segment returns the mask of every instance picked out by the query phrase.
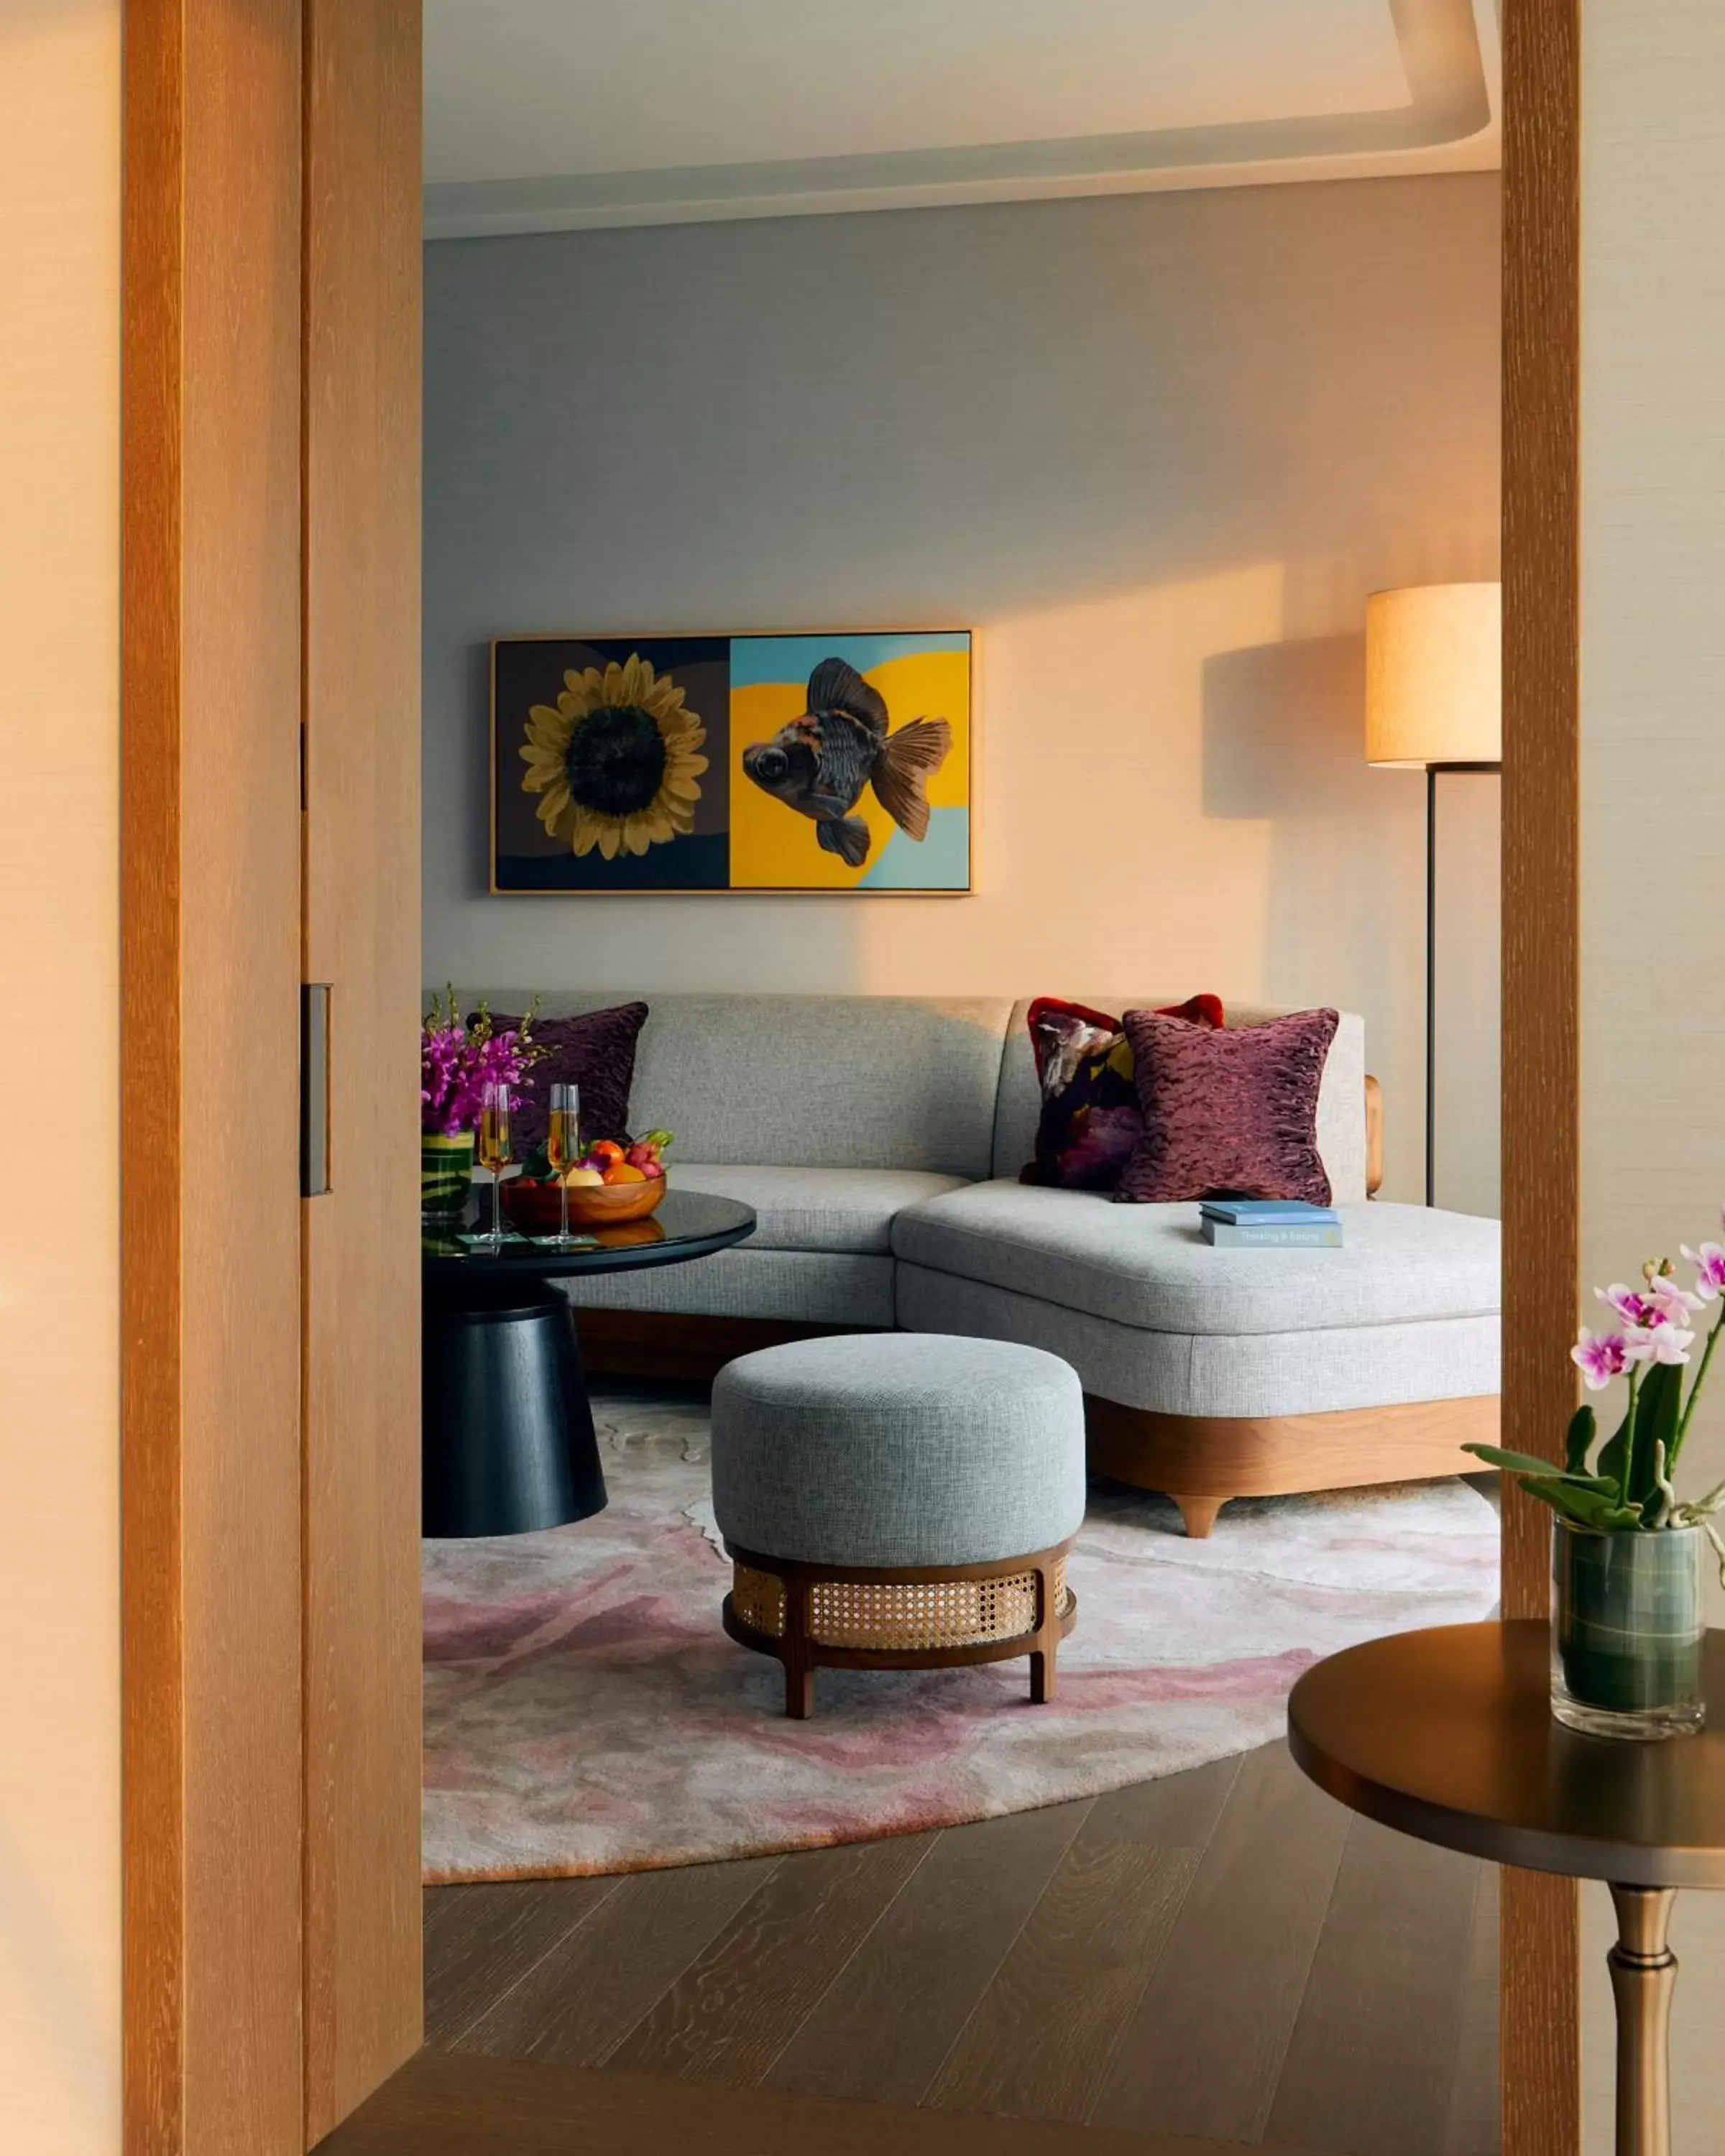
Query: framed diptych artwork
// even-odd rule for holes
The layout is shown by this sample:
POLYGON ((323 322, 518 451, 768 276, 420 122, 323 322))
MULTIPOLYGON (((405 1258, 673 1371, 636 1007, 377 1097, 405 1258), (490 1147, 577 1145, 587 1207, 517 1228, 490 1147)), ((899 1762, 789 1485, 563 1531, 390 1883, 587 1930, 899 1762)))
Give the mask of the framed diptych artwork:
POLYGON ((492 757, 491 889, 497 893, 805 892, 953 894, 972 889, 972 634, 963 630, 678 637, 547 636, 497 639, 491 646, 492 757))

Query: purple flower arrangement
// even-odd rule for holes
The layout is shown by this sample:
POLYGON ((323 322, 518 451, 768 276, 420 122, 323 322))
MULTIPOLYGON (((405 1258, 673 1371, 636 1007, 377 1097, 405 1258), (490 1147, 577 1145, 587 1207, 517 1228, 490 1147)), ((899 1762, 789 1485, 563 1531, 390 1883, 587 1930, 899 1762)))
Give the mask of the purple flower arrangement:
POLYGON ((529 1068, 543 1053, 533 1044, 531 1029, 538 1004, 536 996, 518 1026, 497 1031, 483 1001, 470 1022, 462 1020, 452 985, 442 998, 434 998, 422 1029, 422 1132, 448 1136, 473 1130, 479 1122, 485 1086, 495 1081, 521 1088, 531 1084, 529 1068))
POLYGON ((1680 1502, 1671 1483, 1725 1322, 1725 1246, 1712 1241, 1679 1248, 1695 1273, 1692 1287, 1679 1285, 1670 1259, 1647 1261, 1638 1287, 1618 1282, 1594 1291, 1615 1322, 1599 1333, 1582 1327, 1571 1356, 1589 1392, 1603 1392, 1619 1378, 1626 1382, 1627 1395, 1622 1422, 1595 1453, 1599 1424, 1592 1404, 1581 1404, 1570 1422, 1563 1463, 1476 1443, 1464 1448, 1516 1476, 1522 1489, 1545 1502, 1573 1527, 1599 1532, 1702 1527, 1713 1543, 1725 1578, 1725 1548, 1712 1517, 1725 1503, 1725 1483, 1694 1502, 1680 1502), (1713 1312, 1703 1332, 1701 1314, 1711 1306, 1713 1312))

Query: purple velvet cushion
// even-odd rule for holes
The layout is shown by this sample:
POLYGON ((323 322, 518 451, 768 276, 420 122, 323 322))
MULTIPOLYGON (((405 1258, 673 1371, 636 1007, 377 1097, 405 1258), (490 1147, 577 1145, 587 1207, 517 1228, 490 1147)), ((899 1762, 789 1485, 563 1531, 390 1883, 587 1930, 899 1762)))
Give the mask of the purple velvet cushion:
MULTIPOLYGON (((571 1082, 580 1087, 582 1136, 588 1143, 602 1137, 621 1141, 628 1135, 629 1101, 639 1035, 649 1012, 646 1003, 633 1003, 565 1018, 537 1019, 533 1027, 533 1040, 545 1053, 530 1069, 531 1085, 519 1096, 511 1120, 517 1156, 543 1141, 547 1132, 550 1091, 552 1084, 571 1082)), ((520 1024, 519 1018, 495 1013, 493 1021, 499 1030, 520 1024)))
POLYGON ((1127 1011, 1122 1024, 1132 1048, 1144 1132, 1115 1192, 1117 1200, 1131 1203, 1178 1203, 1221 1194, 1328 1204, 1332 1188, 1316 1144, 1318 1089, 1339 1014, 1328 1009, 1296 1014, 1255 1026, 1209 1031, 1150 1011, 1127 1011))

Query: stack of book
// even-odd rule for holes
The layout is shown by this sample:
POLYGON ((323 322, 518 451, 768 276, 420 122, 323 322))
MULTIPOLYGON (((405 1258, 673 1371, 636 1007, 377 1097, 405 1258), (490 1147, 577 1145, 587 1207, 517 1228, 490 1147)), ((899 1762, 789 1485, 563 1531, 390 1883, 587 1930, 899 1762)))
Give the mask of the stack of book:
POLYGON ((1204 1201, 1200 1208, 1200 1229, 1204 1240, 1214 1246, 1235 1248, 1337 1248, 1343 1245, 1342 1223, 1335 1209, 1295 1201, 1222 1199, 1204 1201))

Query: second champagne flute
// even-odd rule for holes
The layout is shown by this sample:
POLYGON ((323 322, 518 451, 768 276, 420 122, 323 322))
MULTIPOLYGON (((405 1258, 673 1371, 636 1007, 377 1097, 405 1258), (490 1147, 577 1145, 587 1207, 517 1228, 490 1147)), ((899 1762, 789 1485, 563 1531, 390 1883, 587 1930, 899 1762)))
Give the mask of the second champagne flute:
POLYGON ((555 1242, 557 1248, 569 1248, 578 1240, 570 1236, 567 1188, 564 1178, 567 1170, 577 1163, 581 1155, 578 1086, 572 1083, 556 1083, 550 1089, 547 1151, 550 1165, 557 1176, 560 1203, 560 1228, 555 1242))
POLYGON ((511 1131, 511 1087, 506 1083, 488 1081, 482 1091, 478 1154, 479 1162, 492 1174, 492 1219, 489 1242, 501 1248, 504 1237, 501 1211, 501 1171, 513 1161, 511 1131))

